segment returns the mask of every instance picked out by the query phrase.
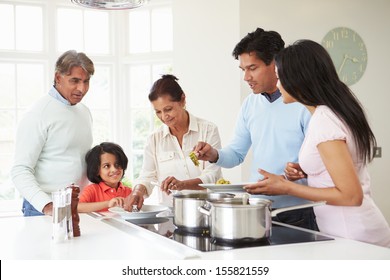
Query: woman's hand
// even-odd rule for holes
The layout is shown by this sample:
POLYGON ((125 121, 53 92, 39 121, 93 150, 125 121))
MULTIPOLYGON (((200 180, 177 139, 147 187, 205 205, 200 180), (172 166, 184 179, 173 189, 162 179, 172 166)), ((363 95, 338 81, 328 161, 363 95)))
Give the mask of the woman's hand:
POLYGON ((177 180, 175 177, 171 176, 168 176, 161 184, 161 185, 160 189, 164 192, 168 194, 170 194, 170 190, 181 190, 185 189, 185 186, 184 181, 177 180))
POLYGON ((281 175, 277 175, 273 174, 261 169, 258 170, 258 172, 265 177, 263 179, 258 181, 257 183, 244 186, 244 188, 248 193, 253 194, 276 195, 280 195, 287 194, 287 189, 286 182, 289 182, 281 175))
POLYGON ((142 207, 144 200, 144 195, 146 194, 146 190, 145 186, 141 185, 136 185, 133 189, 132 193, 124 199, 124 206, 123 204, 124 210, 132 212, 133 208, 132 209, 133 205, 137 205, 137 208, 140 210, 142 207))
POLYGON ((108 201, 108 208, 117 206, 122 207, 123 207, 124 203, 124 200, 126 200, 122 197, 115 197, 108 201))
POLYGON ((294 181, 302 179, 307 177, 307 176, 303 171, 298 163, 294 163, 290 162, 286 164, 286 167, 284 171, 285 173, 286 178, 291 181, 294 181))

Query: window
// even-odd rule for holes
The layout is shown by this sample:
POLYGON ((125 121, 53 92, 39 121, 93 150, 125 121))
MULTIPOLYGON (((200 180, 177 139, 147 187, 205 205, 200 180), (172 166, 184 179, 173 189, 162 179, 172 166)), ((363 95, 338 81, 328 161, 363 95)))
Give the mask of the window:
POLYGON ((16 126, 26 109, 36 100, 47 93, 53 81, 55 60, 60 54, 69 49, 85 52, 95 63, 95 74, 91 79, 90 89, 83 101, 90 109, 94 120, 94 145, 104 141, 112 141, 121 145, 131 161, 125 175, 131 180, 138 175, 142 162, 143 149, 147 136, 160 123, 152 111, 147 97, 152 83, 163 74, 172 72, 172 23, 171 0, 154 0, 143 7, 132 10, 110 11, 81 8, 66 0, 21 0, 19 1, 2 1, 0 7, 0 70, 0 199, 13 199, 18 197, 9 178, 9 173, 13 159, 16 126))
POLYGON ((70 49, 84 50, 89 55, 97 54, 102 55, 106 55, 110 54, 110 43, 109 30, 110 24, 109 20, 110 14, 107 12, 90 9, 80 9, 76 7, 71 7, 67 8, 57 8, 57 25, 58 31, 56 32, 58 51, 63 52, 70 49))
POLYGON ((19 4, 0 4, 0 35, 2 39, 0 43, 0 49, 18 50, 25 51, 43 51, 43 27, 42 6, 25 5, 21 3, 19 4), (26 21, 27 17, 29 21, 26 21))

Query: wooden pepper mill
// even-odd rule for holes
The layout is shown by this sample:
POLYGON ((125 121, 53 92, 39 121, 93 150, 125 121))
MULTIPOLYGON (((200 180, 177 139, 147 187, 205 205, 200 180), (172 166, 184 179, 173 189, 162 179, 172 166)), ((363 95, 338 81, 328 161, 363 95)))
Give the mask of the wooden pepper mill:
POLYGON ((76 237, 80 236, 81 234, 79 224, 80 219, 79 216, 77 209, 78 206, 80 189, 79 187, 73 184, 71 186, 72 190, 71 205, 72 223, 73 227, 73 236, 76 237))

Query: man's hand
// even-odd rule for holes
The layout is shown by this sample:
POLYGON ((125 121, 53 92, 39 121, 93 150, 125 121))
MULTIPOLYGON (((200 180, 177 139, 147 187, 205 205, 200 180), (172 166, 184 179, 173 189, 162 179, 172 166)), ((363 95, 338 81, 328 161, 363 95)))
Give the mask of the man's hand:
POLYGON ((193 150, 199 160, 208 161, 213 163, 217 162, 218 158, 218 151, 212 147, 211 146, 210 144, 203 142, 198 142, 198 143, 194 148, 193 150))
POLYGON ((285 170, 284 169, 286 179, 290 180, 291 181, 299 180, 307 177, 307 176, 302 170, 299 164, 298 163, 294 163, 291 162, 287 163, 285 170))
POLYGON ((42 211, 43 214, 46 215, 52 216, 53 214, 53 203, 51 202, 47 204, 46 204, 42 211))

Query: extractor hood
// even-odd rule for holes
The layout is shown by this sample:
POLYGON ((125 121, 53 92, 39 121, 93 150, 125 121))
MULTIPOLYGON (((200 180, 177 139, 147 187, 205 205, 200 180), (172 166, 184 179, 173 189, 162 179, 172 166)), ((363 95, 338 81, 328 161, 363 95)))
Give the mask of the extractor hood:
POLYGON ((115 10, 130 9, 137 8, 145 4, 149 0, 72 0, 70 1, 82 7, 98 9, 115 10))

